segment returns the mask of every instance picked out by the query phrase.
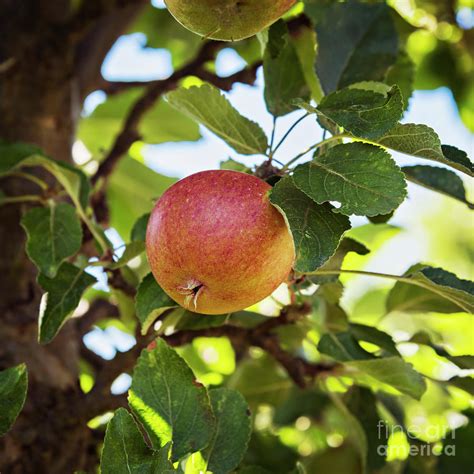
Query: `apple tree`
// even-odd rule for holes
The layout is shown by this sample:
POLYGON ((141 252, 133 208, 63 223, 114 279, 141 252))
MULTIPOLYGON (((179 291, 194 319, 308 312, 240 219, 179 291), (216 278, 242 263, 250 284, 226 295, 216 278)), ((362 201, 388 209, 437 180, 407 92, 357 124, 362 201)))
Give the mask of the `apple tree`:
MULTIPOLYGON (((167 0, 168 5, 144 0, 5 0, 0 3, 0 275, 0 473, 6 473, 214 473, 472 473, 472 398, 474 285, 454 262, 472 260, 472 192, 473 167, 468 154, 454 143, 443 144, 437 132, 425 124, 405 121, 417 90, 449 88, 465 126, 473 131, 473 32, 466 23, 473 6, 466 0, 300 1, 167 0), (287 239, 281 247, 264 235, 272 229, 262 224, 251 247, 238 232, 219 233, 218 248, 256 263, 265 251, 267 277, 280 289, 262 302, 263 276, 248 300, 237 293, 231 313, 206 315, 190 304, 195 284, 181 301, 156 282, 146 256, 146 232, 151 211, 161 195, 178 180, 149 169, 142 155, 149 145, 188 141, 197 146, 204 130, 226 143, 229 156, 222 156, 221 168, 260 181, 269 211, 281 221, 287 239), (459 219, 441 213, 430 223, 424 215, 413 215, 412 224, 423 223, 440 250, 427 263, 422 257, 402 273, 373 264, 385 243, 402 231, 396 221, 400 206, 409 209, 417 199, 453 204, 459 219), (137 33, 147 40, 143 47, 168 52, 174 70, 167 78, 144 81, 111 81, 100 70, 115 41, 137 33), (269 129, 234 106, 231 92, 236 84, 247 90, 257 83, 273 126, 269 129), (231 50, 245 66, 230 75, 220 75, 216 62, 221 52, 231 50), (291 139, 304 122, 313 125, 314 139, 307 149, 291 139), (103 91, 104 101, 93 110, 83 105, 94 91, 103 91), (109 356, 99 350, 110 334, 120 335, 109 356), (292 271, 281 267, 283 251, 292 271)), ((218 279, 230 283, 241 276, 243 265, 224 265, 224 255, 211 268, 218 279)), ((183 232, 184 220, 167 219, 166 235, 203 242, 202 235, 183 232)), ((225 218, 238 223, 249 197, 242 192, 225 218)), ((159 244, 153 250, 162 272, 178 271, 159 244)), ((211 221, 221 211, 219 198, 199 212, 211 221)), ((193 191, 187 198, 199 203, 205 192, 193 191)), ((212 240, 207 239, 201 255, 212 254, 212 240)), ((192 256, 204 269, 209 260, 192 256)), ((215 188, 224 197, 234 188, 215 188)), ((249 291, 242 280, 238 291, 249 291)))

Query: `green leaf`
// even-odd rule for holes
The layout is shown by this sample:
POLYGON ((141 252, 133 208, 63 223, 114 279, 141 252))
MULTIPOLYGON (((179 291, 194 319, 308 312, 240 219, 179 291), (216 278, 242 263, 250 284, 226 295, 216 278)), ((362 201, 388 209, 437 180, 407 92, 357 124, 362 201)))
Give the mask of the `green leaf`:
POLYGON ((326 117, 333 121, 355 136, 370 139, 376 139, 382 136, 396 125, 403 113, 403 102, 400 90, 397 85, 390 88, 385 92, 381 92, 387 87, 384 83, 383 87, 377 91, 369 90, 356 85, 332 93, 324 97, 317 108, 326 117))
POLYGON ((400 392, 419 400, 426 389, 426 383, 423 377, 413 369, 412 365, 404 361, 401 357, 395 356, 392 357, 353 361, 345 363, 349 366, 365 373, 377 380, 395 388, 400 392))
POLYGON ((306 3, 305 10, 315 23, 318 43, 318 52, 316 60, 316 71, 323 89, 326 94, 356 82, 367 80, 383 80, 387 70, 396 60, 398 51, 398 36, 394 26, 389 7, 383 3, 365 4, 354 2, 334 3, 325 5, 321 1, 314 4, 306 3))
POLYGON ((169 452, 169 445, 165 446, 160 451, 155 452, 148 448, 145 442, 137 424, 134 420, 132 415, 124 408, 119 408, 115 413, 107 426, 101 458, 101 474, 156 474, 176 472, 172 464, 168 458, 169 452))
POLYGON ((130 234, 134 221, 144 214, 150 212, 153 206, 155 199, 159 198, 164 191, 178 180, 157 173, 145 165, 130 157, 124 157, 120 161, 111 176, 108 183, 107 190, 107 201, 109 205, 110 215, 110 225, 118 231, 124 240, 127 239, 130 234))
POLYGON ((25 363, 0 371, 0 437, 9 431, 22 409, 26 399, 28 383, 28 378, 27 369, 25 363))
POLYGON ((220 162, 220 169, 225 170, 229 170, 242 172, 251 174, 251 168, 248 167, 242 163, 238 162, 235 160, 231 158, 230 158, 225 161, 220 162))
MULTIPOLYGON (((78 137, 93 155, 100 155, 111 147, 116 137, 121 130, 126 116, 135 103, 144 94, 144 88, 136 88, 108 97, 105 102, 96 107, 92 114, 84 118, 79 122, 78 137)), ((147 113, 140 122, 138 133, 142 140, 151 144, 182 141, 197 141, 200 137, 198 127, 194 122, 178 111, 169 106, 165 101, 159 100, 155 106, 147 113)))
POLYGON ((26 250, 29 257, 43 274, 49 277, 54 277, 61 263, 67 258, 75 254, 80 248, 82 240, 82 228, 74 207, 66 203, 52 203, 49 207, 34 208, 28 211, 23 217, 21 223, 27 234, 26 250))
MULTIPOLYGON (((322 353, 328 355, 334 359, 343 363, 351 369, 356 369, 383 383, 387 384, 395 388, 401 392, 414 398, 419 399, 426 389, 424 378, 399 356, 393 356, 381 358, 377 358, 372 354, 364 350, 358 343, 354 336, 349 332, 341 332, 336 334, 330 333, 325 334, 320 340, 318 346, 318 350, 322 353)), ((354 375, 350 370, 347 375, 354 375)))
POLYGON ((437 473, 441 474, 464 473, 471 473, 473 469, 472 449, 474 438, 474 410, 471 408, 462 413, 468 418, 467 423, 446 435, 444 442, 444 449, 438 458, 437 473))
POLYGON ((299 107, 292 102, 297 98, 309 100, 310 94, 299 59, 294 46, 291 41, 286 24, 282 19, 271 26, 269 30, 267 43, 264 56, 263 67, 265 82, 265 99, 267 107, 270 113, 277 117, 285 115, 297 109, 299 107))
MULTIPOLYGON (((338 270, 342 268, 343 261, 348 253, 354 252, 360 255, 366 255, 370 252, 369 249, 357 241, 351 238, 346 237, 341 240, 335 254, 318 270, 323 271, 338 270)), ((313 283, 322 284, 338 280, 338 275, 312 275, 308 277, 313 283)))
POLYGON ((439 138, 435 131, 426 125, 410 124, 398 124, 376 141, 384 147, 406 154, 439 162, 451 166, 471 176, 474 176, 472 164, 465 153, 453 147, 442 145, 439 138))
POLYGON ((345 216, 333 212, 334 207, 327 203, 320 205, 316 203, 294 185, 292 178, 286 177, 279 181, 271 191, 270 200, 285 216, 294 239, 296 252, 295 270, 299 272, 311 272, 322 266, 335 252, 343 235, 350 227, 349 219, 345 216))
POLYGON ((311 92, 311 96, 318 104, 323 96, 323 92, 318 78, 316 74, 314 66, 316 55, 317 44, 315 31, 312 28, 301 25, 296 36, 291 38, 302 69, 302 73, 311 92))
POLYGON ((261 404, 277 406, 286 399, 290 390, 294 385, 285 372, 279 370, 275 361, 269 355, 265 354, 257 359, 248 358, 239 363, 236 371, 230 376, 226 385, 237 390, 244 396, 252 410, 256 412, 261 404))
POLYGON ((136 298, 136 308, 137 316, 141 324, 142 329, 141 331, 144 336, 147 332, 156 319, 167 310, 178 306, 178 304, 171 299, 157 283, 152 273, 150 273, 144 277, 138 288, 136 298))
POLYGON ((154 446, 159 448, 172 441, 172 461, 175 462, 187 454, 201 450, 207 446, 211 440, 215 427, 215 423, 206 389, 196 381, 192 372, 181 357, 162 340, 158 338, 155 349, 142 351, 134 371, 132 385, 129 394, 129 404, 146 429, 154 446))
POLYGON ((464 391, 474 397, 474 378, 468 376, 466 377, 455 376, 446 381, 448 384, 460 389, 464 391))
POLYGON ((453 146, 447 145, 441 145, 442 150, 444 158, 444 163, 454 167, 470 175, 470 176, 474 176, 474 166, 472 162, 467 155, 467 153, 453 146))
POLYGON ((146 238, 146 231, 148 223, 150 217, 150 213, 146 213, 137 219, 134 224, 130 234, 130 241, 140 241, 145 242, 146 238))
POLYGON ((39 343, 44 344, 49 343, 55 336, 79 303, 83 292, 91 285, 96 282, 95 278, 87 273, 82 269, 76 267, 70 263, 64 262, 59 268, 54 278, 50 278, 43 274, 39 274, 38 281, 39 284, 47 294, 42 298, 46 298, 46 304, 40 308, 39 327, 39 343))
POLYGON ((462 179, 457 174, 450 170, 443 168, 420 165, 412 166, 403 167, 402 170, 410 181, 432 190, 456 199, 467 205, 470 209, 474 209, 474 205, 466 200, 466 193, 462 179))
POLYGON ((355 336, 357 340, 362 341, 368 342, 377 345, 388 353, 392 355, 400 355, 392 338, 390 335, 374 327, 361 324, 352 323, 350 326, 350 332, 355 336))
POLYGON ((373 472, 378 469, 382 468, 386 461, 385 458, 378 453, 377 449, 379 445, 387 443, 388 439, 381 436, 380 427, 380 417, 377 412, 376 399, 371 390, 363 387, 353 387, 348 394, 348 398, 345 402, 349 411, 352 415, 359 422, 360 426, 364 433, 367 440, 367 452, 366 452, 368 472, 373 472))
POLYGON ((216 419, 216 430, 209 446, 203 451, 203 455, 207 462, 207 469, 215 474, 225 474, 234 470, 240 463, 246 451, 252 430, 251 423, 250 411, 244 397, 237 391, 226 388, 219 388, 210 391, 209 394, 214 415, 216 419))
POLYGON ((364 143, 350 143, 333 146, 327 151, 310 162, 297 166, 294 171, 293 181, 296 186, 313 200, 320 204, 331 201, 337 201, 341 203, 341 207, 333 211, 347 215, 373 215, 386 214, 397 208, 403 201, 406 195, 406 185, 403 174, 390 155, 380 148, 364 143))
POLYGON ((326 408, 330 402, 328 395, 317 390, 308 388, 304 389, 293 387, 287 399, 276 407, 273 421, 277 426, 292 425, 299 417, 304 416, 317 419, 326 408))
POLYGON ((404 105, 404 110, 408 109, 409 101, 413 93, 415 73, 416 68, 414 63, 408 54, 404 51, 400 51, 396 62, 387 70, 387 74, 385 78, 385 83, 389 85, 397 85, 400 89, 404 105))
POLYGON ((167 94, 166 98, 169 104, 178 110, 197 121, 221 138, 238 153, 247 155, 260 154, 265 154, 268 146, 267 139, 264 132, 258 124, 242 116, 221 93, 219 89, 208 84, 204 84, 200 87, 180 88, 167 94))
POLYGON ((451 313, 465 311, 470 313, 474 312, 474 282, 460 279, 454 274, 440 268, 435 268, 421 265, 417 265, 408 270, 402 280, 397 282, 389 293, 387 300, 387 311, 416 312, 426 312, 430 311, 444 313, 451 313))
POLYGON ((425 345, 432 348, 436 353, 438 355, 445 358, 462 369, 470 370, 474 369, 474 355, 460 355, 454 356, 449 353, 445 348, 437 344, 433 343, 429 333, 423 331, 419 331, 410 338, 409 342, 425 345))
POLYGON ((339 332, 337 333, 327 333, 322 336, 318 344, 317 348, 319 352, 325 354, 338 361, 345 362, 355 360, 364 360, 374 358, 372 354, 363 349, 359 344, 354 336, 349 332, 339 332))
POLYGON ((44 155, 38 147, 23 143, 9 143, 0 141, 0 175, 5 174, 20 166, 41 166, 51 173, 65 189, 77 207, 86 208, 88 203, 88 199, 90 190, 90 184, 86 176, 82 171, 67 163, 54 160, 44 155))

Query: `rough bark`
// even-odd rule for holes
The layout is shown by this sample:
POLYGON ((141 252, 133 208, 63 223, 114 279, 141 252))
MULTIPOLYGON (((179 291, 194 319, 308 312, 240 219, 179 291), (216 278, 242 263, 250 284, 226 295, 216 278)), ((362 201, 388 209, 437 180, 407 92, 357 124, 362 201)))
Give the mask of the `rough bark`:
MULTIPOLYGON (((114 41, 144 2, 83 1, 84 11, 72 12, 69 0, 1 0, 0 5, 0 139, 37 143, 49 156, 70 162, 74 135, 84 92, 89 91, 100 78, 98 74, 103 58, 114 41)), ((71 473, 79 469, 89 469, 96 443, 79 409, 83 398, 78 382, 78 368, 80 353, 80 339, 75 325, 68 323, 51 344, 42 346, 37 343, 37 323, 41 291, 36 283, 36 270, 26 257, 24 232, 19 223, 23 209, 21 205, 0 206, 0 369, 24 362, 29 366, 29 389, 25 407, 10 433, 0 439, 0 472, 9 474, 24 473, 71 473)), ((17 178, 0 180, 0 188, 9 195, 31 194, 38 191, 34 185, 17 178)))

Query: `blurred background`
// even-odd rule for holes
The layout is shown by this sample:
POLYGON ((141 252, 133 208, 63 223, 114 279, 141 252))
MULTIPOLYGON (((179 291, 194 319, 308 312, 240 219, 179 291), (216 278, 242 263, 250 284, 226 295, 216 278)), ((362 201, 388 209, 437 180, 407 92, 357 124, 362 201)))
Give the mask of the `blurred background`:
MULTIPOLYGON (((474 16, 472 0, 457 1, 455 24, 439 19, 444 1, 391 0, 391 4, 410 26, 423 27, 409 32, 406 51, 418 67, 414 80, 415 91, 410 100, 403 122, 429 125, 439 134, 442 143, 454 145, 472 155, 474 148, 474 92, 472 56, 474 16)), ((371 224, 364 218, 353 218, 354 233, 372 252, 366 256, 349 253, 344 262, 344 268, 402 275, 413 264, 421 262, 441 267, 466 279, 474 279, 474 216, 465 204, 409 183, 408 197, 387 224, 371 224)), ((127 158, 112 179, 112 228, 107 232, 119 255, 133 223, 139 216, 149 211, 153 200, 176 179, 202 170, 219 168, 221 162, 233 158, 250 167, 260 164, 264 158, 238 156, 219 139, 190 122, 177 129, 172 126, 179 121, 168 112, 165 136, 158 139, 155 145, 135 144, 127 158), (142 187, 130 186, 130 174, 136 178, 143 174, 142 187), (145 166, 157 173, 145 173, 145 166)), ((286 412, 281 405, 275 413, 274 402, 289 394, 291 383, 275 369, 271 380, 265 380, 264 372, 273 363, 257 351, 240 375, 236 374, 232 349, 227 340, 199 339, 181 352, 205 384, 216 385, 225 380, 243 392, 256 412, 256 426, 263 431, 271 428, 274 438, 262 438, 262 443, 278 443, 306 455, 342 447, 345 434, 344 422, 335 411, 328 410, 322 423, 313 424, 308 417, 286 412)), ((385 298, 393 282, 373 278, 347 275, 340 278, 346 286, 341 304, 352 322, 374 325, 392 335, 400 351, 420 372, 434 379, 446 380, 465 371, 436 355, 431 348, 407 342, 417 331, 426 330, 436 341, 444 343, 452 354, 474 354, 474 321, 467 314, 408 314, 396 311, 386 314, 385 298)), ((144 81, 167 78, 199 41, 183 30, 164 43, 153 29, 138 22, 118 40, 105 61, 102 72, 105 79, 112 81, 144 81)), ((419 438, 436 442, 440 431, 429 431, 434 426, 456 428, 466 422, 459 412, 471 406, 471 399, 465 391, 449 387, 449 396, 445 397, 447 389, 435 382, 429 382, 428 390, 420 402, 402 396, 408 416, 424 429, 419 438)), ((107 137, 94 135, 95 128, 110 131, 110 141, 120 128, 120 120, 110 111, 126 108, 133 98, 122 94, 104 109, 105 93, 97 90, 86 99, 79 134, 81 138, 74 146, 74 160, 92 174, 98 164, 91 157, 107 147, 107 137)), ((273 124, 272 118, 264 106, 262 74, 260 70, 256 86, 236 85, 226 96, 240 112, 260 124, 270 136, 273 124)), ((107 359, 132 346, 135 340, 126 328, 115 323, 98 327, 86 336, 86 345, 107 359)), ((302 122, 277 153, 276 158, 283 163, 322 138, 322 131, 312 117, 302 122)), ((216 72, 223 77, 245 67, 245 55, 239 54, 238 48, 228 48, 220 52, 216 62, 216 72)), ((271 316, 289 299, 285 288, 279 288, 274 297, 250 309, 271 316)), ((402 433, 391 437, 389 459, 403 458, 406 454, 395 446, 407 446, 402 433)), ((295 112, 278 120, 276 139, 280 137, 303 112, 295 112)), ((304 335, 303 348, 307 357, 316 358, 313 341, 318 339, 317 330, 304 335)), ((130 378, 124 374, 114 383, 113 390, 119 394, 128 389, 130 378)), ((415 159, 393 154, 400 165, 421 163, 415 159)), ((165 15, 162 1, 153 1, 156 17, 165 15)), ((474 201, 473 183, 465 181, 469 201, 474 201)), ((85 369, 81 383, 86 391, 91 382, 85 369)), ((103 280, 93 291, 109 291, 103 280)), ((135 268, 147 266, 144 261, 135 261, 135 268)), ((286 334, 288 344, 299 335, 286 334)), ((314 319, 323 318, 316 308, 314 319)), ((337 391, 338 381, 329 381, 337 391)), ((99 277, 101 271, 90 269, 99 277)))

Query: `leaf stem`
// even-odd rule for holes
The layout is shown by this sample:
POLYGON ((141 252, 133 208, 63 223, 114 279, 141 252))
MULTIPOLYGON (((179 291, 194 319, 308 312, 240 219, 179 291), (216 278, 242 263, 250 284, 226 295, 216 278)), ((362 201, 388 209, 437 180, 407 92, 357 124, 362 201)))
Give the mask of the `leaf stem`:
POLYGON ((269 158, 271 159, 273 154, 272 150, 274 142, 276 131, 277 118, 279 117, 273 116, 273 124, 272 129, 271 138, 269 146, 269 158))
POLYGON ((15 171, 7 174, 7 176, 22 178, 26 179, 38 185, 42 190, 46 191, 49 187, 49 185, 43 180, 32 174, 24 172, 19 171, 15 171))
POLYGON ((338 134, 340 135, 335 135, 326 139, 323 140, 313 145, 293 158, 288 162, 285 165, 281 170, 281 171, 285 171, 289 169, 289 167, 299 159, 305 155, 313 150, 337 140, 339 140, 342 138, 347 138, 348 136, 344 134, 338 134))
POLYGON ((24 195, 22 196, 16 196, 6 197, 0 198, 0 205, 16 203, 29 202, 42 202, 44 201, 40 196, 36 195, 24 195))
POLYGON ((422 281, 408 276, 401 276, 397 275, 374 272, 359 270, 350 270, 340 269, 338 270, 318 270, 305 274, 310 275, 328 275, 351 274, 376 277, 393 280, 420 287, 438 295, 439 296, 450 301, 468 313, 472 311, 460 301, 441 291, 437 290, 437 288, 422 281))
POLYGON ((310 113, 306 113, 306 114, 299 118, 287 131, 273 150, 272 149, 269 156, 273 156, 280 147, 285 141, 295 128, 306 118, 311 115, 310 113))

